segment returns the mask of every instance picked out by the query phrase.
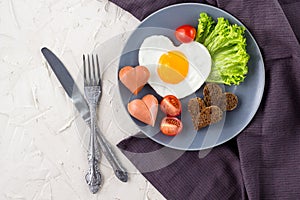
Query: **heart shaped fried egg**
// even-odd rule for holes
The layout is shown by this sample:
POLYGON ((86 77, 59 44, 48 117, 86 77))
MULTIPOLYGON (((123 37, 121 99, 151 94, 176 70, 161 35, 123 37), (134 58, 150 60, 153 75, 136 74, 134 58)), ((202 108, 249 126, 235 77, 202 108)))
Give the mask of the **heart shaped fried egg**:
POLYGON ((178 98, 183 98, 196 92, 206 80, 211 70, 211 57, 205 46, 197 42, 184 43, 179 46, 174 46, 173 42, 167 37, 160 35, 154 35, 145 39, 141 45, 139 51, 139 64, 148 68, 150 75, 148 82, 151 87, 162 97, 172 94, 178 98))

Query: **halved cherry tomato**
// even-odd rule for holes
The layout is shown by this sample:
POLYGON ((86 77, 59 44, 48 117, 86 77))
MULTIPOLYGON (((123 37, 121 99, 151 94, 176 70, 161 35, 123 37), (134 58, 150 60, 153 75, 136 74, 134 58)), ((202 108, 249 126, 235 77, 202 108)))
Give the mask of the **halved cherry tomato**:
POLYGON ((182 107, 181 108, 181 103, 179 99, 176 96, 172 95, 168 95, 164 97, 160 104, 160 107, 163 112, 169 116, 173 116, 174 117, 180 115, 182 107))
POLYGON ((170 136, 174 136, 178 134, 182 131, 183 125, 181 121, 178 118, 174 117, 164 117, 160 125, 160 129, 163 134, 170 136))
POLYGON ((183 25, 179 27, 178 27, 175 32, 175 35, 178 40, 183 43, 188 43, 193 41, 196 35, 196 30, 193 26, 189 25, 183 25))

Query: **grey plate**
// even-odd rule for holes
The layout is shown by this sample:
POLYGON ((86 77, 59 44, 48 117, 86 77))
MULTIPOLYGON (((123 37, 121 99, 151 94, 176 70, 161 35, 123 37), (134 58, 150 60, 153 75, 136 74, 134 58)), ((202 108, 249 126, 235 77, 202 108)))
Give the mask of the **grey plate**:
MULTIPOLYGON (((250 59, 248 65, 249 71, 244 82, 237 86, 224 86, 223 89, 234 93, 239 97, 239 105, 234 111, 228 112, 221 122, 202 129, 197 132, 193 128, 191 119, 187 109, 187 103, 190 98, 202 95, 202 87, 196 93, 181 100, 183 107, 181 118, 184 126, 183 131, 175 137, 166 136, 159 131, 160 120, 164 117, 163 113, 159 111, 155 127, 148 126, 133 118, 132 119, 144 134, 153 140, 168 147, 181 150, 200 150, 214 147, 223 143, 231 139, 236 136, 247 126, 254 116, 258 108, 261 101, 264 89, 265 77, 264 65, 262 56, 258 46, 255 40, 247 29, 245 35, 247 39, 247 51, 250 55, 250 59)), ((126 65, 130 65, 134 66, 138 65, 138 50, 141 44, 146 37, 159 34, 167 36, 177 45, 178 45, 174 36, 174 31, 179 25, 188 24, 197 27, 198 20, 200 12, 206 12, 216 20, 219 17, 223 17, 233 23, 244 26, 240 21, 228 13, 217 8, 203 4, 190 3, 180 4, 167 7, 156 12, 146 18, 130 36, 123 50, 120 60, 119 69, 126 65)), ((135 97, 127 90, 119 80, 119 89, 125 109, 127 109, 127 103, 136 98, 140 98, 149 93, 154 94, 160 102, 161 97, 147 84, 140 93, 135 97)))

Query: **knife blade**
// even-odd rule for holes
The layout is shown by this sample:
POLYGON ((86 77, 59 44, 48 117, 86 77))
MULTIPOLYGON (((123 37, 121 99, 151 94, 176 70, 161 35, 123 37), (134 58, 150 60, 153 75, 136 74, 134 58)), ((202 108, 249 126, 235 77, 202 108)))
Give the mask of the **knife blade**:
POLYGON ((41 51, 58 79, 67 94, 71 99, 77 110, 83 119, 89 124, 90 118, 90 114, 88 105, 85 99, 79 90, 78 86, 75 83, 72 77, 64 65, 61 61, 53 52, 48 49, 44 47, 41 51))
MULTIPOLYGON (((69 96, 80 115, 89 127, 91 122, 90 119, 90 113, 88 105, 84 97, 81 93, 77 85, 65 66, 62 62, 52 51, 45 47, 40 50, 45 58, 67 94, 69 96)), ((116 176, 123 182, 127 182, 128 178, 127 173, 118 160, 112 150, 110 146, 104 137, 101 131, 97 125, 96 131, 97 137, 97 141, 103 153, 112 167, 116 176)))

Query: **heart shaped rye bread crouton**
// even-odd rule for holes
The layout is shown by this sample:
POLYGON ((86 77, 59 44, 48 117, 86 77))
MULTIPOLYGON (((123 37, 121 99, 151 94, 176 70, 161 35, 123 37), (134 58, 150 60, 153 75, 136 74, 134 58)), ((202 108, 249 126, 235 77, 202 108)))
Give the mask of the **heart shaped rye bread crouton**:
POLYGON ((124 66, 119 72, 119 78, 122 83, 135 95, 137 95, 142 89, 147 82, 150 76, 150 72, 149 71, 146 67, 142 66, 138 66, 134 67, 130 66, 124 66))
POLYGON ((130 114, 131 115, 137 119, 149 125, 154 126, 156 120, 158 109, 158 101, 156 97, 150 94, 147 94, 149 95, 145 95, 142 99, 135 99, 128 103, 127 107, 128 111, 130 114))

